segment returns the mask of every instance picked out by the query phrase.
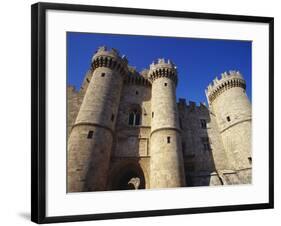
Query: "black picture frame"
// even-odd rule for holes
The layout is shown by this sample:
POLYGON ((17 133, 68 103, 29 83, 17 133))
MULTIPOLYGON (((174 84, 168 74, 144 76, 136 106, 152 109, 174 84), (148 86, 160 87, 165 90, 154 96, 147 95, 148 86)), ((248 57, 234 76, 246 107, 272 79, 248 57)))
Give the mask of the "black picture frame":
POLYGON ((110 7, 83 5, 48 3, 37 3, 31 6, 31 63, 31 88, 32 86, 31 99, 32 104, 31 111, 31 126, 32 130, 31 149, 31 221, 38 223, 44 223, 65 222, 95 220, 140 217, 187 214, 241 210, 268 209, 274 207, 274 146, 274 82, 274 18, 270 17, 263 17, 202 13, 175 11, 144 9, 110 7), (269 107, 269 185, 269 202, 267 203, 209 207, 172 209, 145 211, 98 214, 46 217, 46 212, 46 10, 80 11, 78 12, 96 12, 122 14, 137 15, 144 15, 166 17, 205 19, 262 23, 269 25, 269 107))

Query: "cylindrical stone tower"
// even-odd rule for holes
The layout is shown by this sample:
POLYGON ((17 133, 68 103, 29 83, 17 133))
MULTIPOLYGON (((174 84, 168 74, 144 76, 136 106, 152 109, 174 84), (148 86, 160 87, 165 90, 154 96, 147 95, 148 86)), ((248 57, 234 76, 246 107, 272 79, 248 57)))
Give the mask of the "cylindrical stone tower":
POLYGON ((220 134, 221 134, 223 143, 233 169, 236 170, 240 180, 240 183, 251 183, 251 164, 252 160, 251 155, 251 105, 245 91, 246 87, 245 81, 240 73, 236 71, 231 71, 228 73, 223 73, 220 80, 216 79, 208 87, 206 94, 210 108, 213 112, 215 114, 220 134))
POLYGON ((113 49, 108 50, 104 47, 100 47, 92 59, 92 76, 87 89, 77 117, 72 129, 68 142, 68 192, 95 191, 102 190, 106 190, 108 172, 115 126, 123 82, 123 77, 127 72, 127 61, 125 57, 120 57, 117 51, 113 49))
POLYGON ((179 118, 176 100, 177 71, 174 64, 168 60, 166 63, 164 59, 159 59, 157 63, 150 64, 149 77, 152 83, 151 112, 152 110, 151 129, 151 135, 150 139, 151 143, 150 150, 150 188, 163 188, 180 187, 185 186, 184 164, 181 146, 181 138, 179 126, 179 118))

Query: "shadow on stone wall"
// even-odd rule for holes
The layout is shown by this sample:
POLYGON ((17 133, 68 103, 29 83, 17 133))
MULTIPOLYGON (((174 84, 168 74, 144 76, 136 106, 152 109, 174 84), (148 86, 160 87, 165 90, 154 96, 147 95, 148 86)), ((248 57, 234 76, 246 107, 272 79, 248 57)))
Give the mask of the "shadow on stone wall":
POLYGON ((186 105, 185 100, 180 100, 179 104, 178 104, 180 120, 182 125, 181 127, 182 131, 183 154, 186 180, 186 184, 188 187, 201 186, 208 186, 211 184, 212 174, 216 171, 215 167, 214 158, 212 152, 212 141, 210 138, 209 130, 208 126, 211 124, 211 120, 210 113, 206 105, 200 104, 200 106, 196 106, 195 102, 190 102, 189 105, 186 105), (203 118, 206 122, 207 128, 203 128, 201 124, 203 118))
POLYGON ((142 168, 139 163, 139 158, 129 159, 127 159, 123 158, 116 163, 114 168, 111 172, 108 183, 108 190, 126 190, 141 189, 145 189, 146 187, 146 179, 142 168))

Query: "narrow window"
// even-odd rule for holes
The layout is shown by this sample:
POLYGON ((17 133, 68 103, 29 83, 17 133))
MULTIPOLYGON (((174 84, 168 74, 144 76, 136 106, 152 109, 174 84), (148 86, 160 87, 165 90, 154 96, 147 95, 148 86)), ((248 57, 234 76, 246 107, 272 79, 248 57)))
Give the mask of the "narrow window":
POLYGON ((164 83, 165 86, 167 86, 167 83, 164 83))
POLYGON ((230 122, 231 120, 229 116, 227 116, 227 121, 230 122))
POLYGON ((152 119, 154 116, 154 112, 152 112, 152 119))
POLYGON ((141 112, 140 112, 136 110, 133 111, 129 113, 129 125, 140 125, 141 123, 141 112))
POLYGON ((133 125, 134 123, 134 114, 132 111, 129 115, 129 125, 133 125))
POLYGON ((113 123, 115 116, 113 113, 111 116, 111 120, 113 123))
POLYGON ((136 91, 136 95, 138 95, 138 91, 136 91))
POLYGON ((201 127, 202 129, 206 129, 207 128, 206 121, 205 119, 201 119, 200 121, 201 123, 201 127))
POLYGON ((140 113, 136 113, 135 116, 135 125, 140 125, 140 113))
POLYGON ((208 137, 201 137, 201 141, 203 145, 204 151, 210 151, 211 150, 210 141, 208 137))
POLYGON ((252 164, 252 157, 248 157, 249 163, 252 164))
POLYGON ((93 131, 89 131, 87 137, 89 139, 91 139, 93 136, 93 131))
POLYGON ((167 143, 170 143, 170 137, 168 135, 167 139, 167 143))
POLYGON ((101 77, 104 77, 105 75, 105 73, 103 73, 102 72, 101 77))

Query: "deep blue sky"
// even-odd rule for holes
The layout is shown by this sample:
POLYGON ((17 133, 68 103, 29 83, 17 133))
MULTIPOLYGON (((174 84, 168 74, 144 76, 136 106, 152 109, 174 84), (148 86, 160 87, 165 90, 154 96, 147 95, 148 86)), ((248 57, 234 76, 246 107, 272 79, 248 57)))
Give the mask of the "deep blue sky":
POLYGON ((179 81, 177 89, 177 98, 186 98, 187 101, 205 102, 207 103, 204 90, 213 79, 225 71, 234 70, 238 70, 242 73, 247 85, 247 95, 251 101, 251 64, 252 60, 251 53, 251 41, 216 40, 206 39, 179 38, 169 37, 138 36, 130 35, 114 35, 85 33, 67 32, 67 58, 68 84, 76 86, 79 89, 86 73, 90 66, 92 56, 98 47, 104 45, 118 49, 121 55, 126 55, 131 66, 135 66, 138 71, 149 67, 153 60, 160 58, 170 59, 177 65, 178 71, 179 81))

